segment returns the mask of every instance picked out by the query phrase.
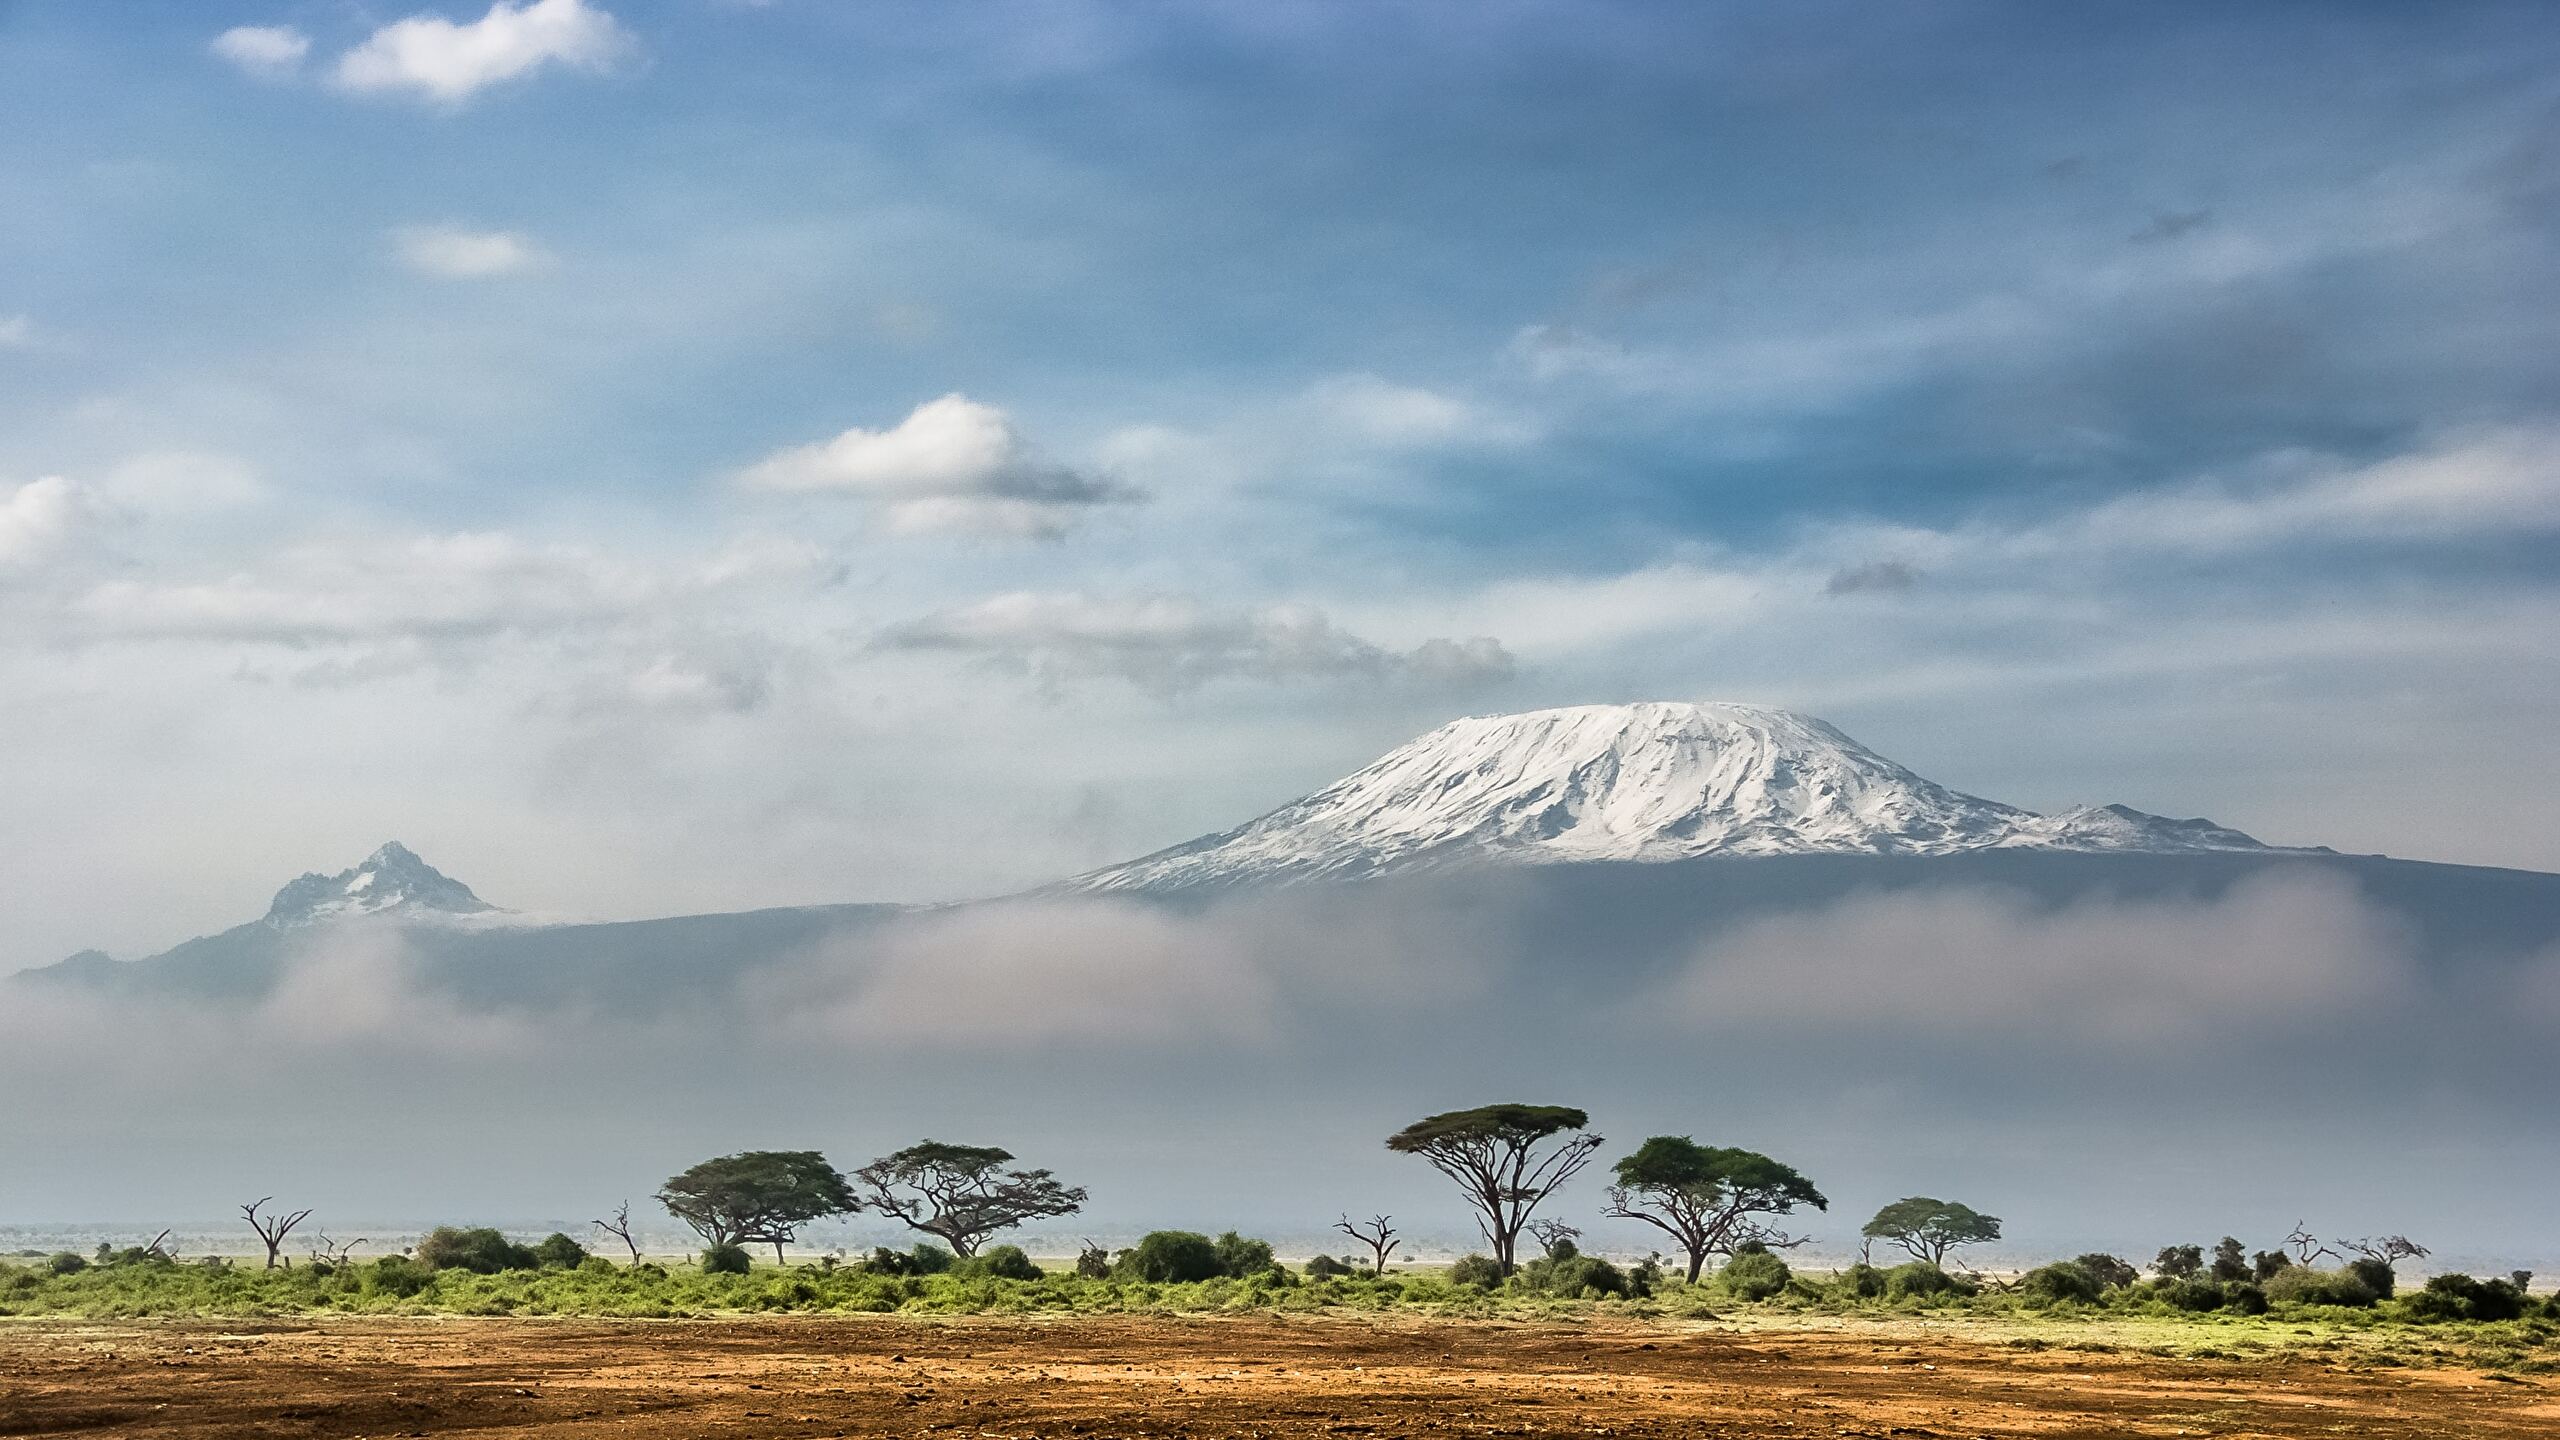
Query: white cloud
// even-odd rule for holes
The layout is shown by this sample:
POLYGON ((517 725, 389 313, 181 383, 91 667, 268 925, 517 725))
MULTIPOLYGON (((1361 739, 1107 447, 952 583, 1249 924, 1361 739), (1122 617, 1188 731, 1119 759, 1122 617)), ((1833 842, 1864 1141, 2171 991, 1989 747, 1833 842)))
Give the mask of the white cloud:
POLYGON ((0 315, 0 349, 18 349, 31 347, 35 343, 36 332, 32 318, 24 314, 0 315))
POLYGON ((309 37, 292 26, 242 26, 225 31, 210 44, 211 52, 249 74, 262 78, 281 78, 296 72, 312 46, 309 37))
POLYGON ((1138 499, 1136 491, 1112 481, 1034 459, 1005 410, 953 393, 920 405, 898 424, 885 430, 849 429, 830 440, 779 451, 736 475, 737 483, 748 489, 782 493, 830 493, 863 497, 878 505, 892 531, 959 530, 1050 538, 1063 533, 1086 508, 1138 499))
POLYGON ((1115 598, 1021 592, 997 596, 892 627, 880 639, 886 648, 966 654, 1021 670, 1049 683, 1113 677, 1158 692, 1175 693, 1227 678, 1276 682, 1337 679, 1403 680, 1435 687, 1464 688, 1509 678, 1514 662, 1493 638, 1433 639, 1401 653, 1342 629, 1320 611, 1301 606, 1220 609, 1183 596, 1115 598))
POLYGON ((380 541, 345 536, 304 540, 267 559, 259 568, 209 581, 109 580, 82 595, 72 611, 100 637, 141 638, 180 636, 299 645, 328 641, 448 638, 563 629, 609 622, 643 607, 660 592, 661 582, 646 569, 581 547, 530 543, 502 533, 453 533, 380 541))
POLYGON ((0 574, 32 570, 66 548, 81 530, 99 518, 100 506, 88 490, 58 475, 29 481, 0 498, 0 574))
POLYGON ((1375 375, 1362 373, 1333 377, 1310 387, 1307 400, 1321 415, 1359 439, 1387 445, 1414 445, 1466 440, 1515 440, 1522 434, 1516 426, 1499 423, 1465 400, 1430 389, 1391 382, 1375 375))
POLYGON ((107 472, 99 487, 101 494, 117 506, 144 516, 197 514, 254 505, 270 497, 268 488, 254 467, 232 456, 184 451, 160 451, 133 456, 107 472))
POLYGON ((520 233, 505 231, 476 231, 450 226, 407 227, 393 233, 398 255, 403 263, 421 273, 452 279, 480 279, 521 272, 546 264, 549 257, 539 245, 520 233))
POLYGON ((534 0, 528 4, 500 0, 478 21, 457 24, 440 16, 416 15, 385 26, 337 61, 335 83, 356 92, 407 92, 448 104, 459 104, 487 86, 527 77, 550 63, 597 73, 610 68, 633 48, 633 40, 612 16, 579 0, 534 0))

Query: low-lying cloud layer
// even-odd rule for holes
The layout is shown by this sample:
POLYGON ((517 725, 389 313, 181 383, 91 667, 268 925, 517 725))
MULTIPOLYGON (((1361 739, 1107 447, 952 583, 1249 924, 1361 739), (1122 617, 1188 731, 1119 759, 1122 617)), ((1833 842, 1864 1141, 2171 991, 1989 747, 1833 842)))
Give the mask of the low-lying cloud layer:
POLYGON ((255 1183, 379 1215, 580 1213, 703 1153, 755 1143, 819 1143, 846 1159, 926 1134, 989 1134, 1095 1188, 1095 1225, 1161 1219, 1317 1226, 1348 1203, 1390 1203, 1425 1224, 1449 1199, 1377 1147, 1379 1135, 1424 1111, 1506 1097, 1584 1104, 1616 1144, 1666 1129, 1799 1157, 1840 1204, 1824 1234, 1846 1234, 1860 1209, 1913 1189, 1952 1190, 2007 1215, 2025 1244, 2202 1233, 2311 1212, 2489 1247, 2534 1236, 2552 1118, 2511 1080, 2560 1038, 2560 950, 2453 951, 2340 871, 2275 868, 2213 892, 2056 896, 1972 883, 1861 891, 1743 919, 1648 929, 1623 894, 1442 882, 1252 894, 1179 909, 1111 900, 1032 899, 876 918, 649 1004, 650 972, 593 971, 598 990, 510 1000, 390 931, 316 932, 267 989, 231 1000, 174 1000, 19 985, 0 1009, 0 1081, 26 1100, 0 1116, 0 1143, 58 1158, 0 1183, 12 1213, 67 1216, 216 1209, 206 1187, 255 1183), (220 1134, 219 1148, 179 1140, 145 1180, 124 1159, 137 1106, 157 1132, 220 1134), (337 1136, 398 1135, 398 1156, 351 1167, 337 1136), (2432 1177, 2474 1164, 2500 1178, 2478 1194, 2445 1196, 2432 1177), (512 1144, 532 1105, 543 1145, 512 1144), (240 1114, 291 1113, 293 1124, 241 1126, 240 1114))

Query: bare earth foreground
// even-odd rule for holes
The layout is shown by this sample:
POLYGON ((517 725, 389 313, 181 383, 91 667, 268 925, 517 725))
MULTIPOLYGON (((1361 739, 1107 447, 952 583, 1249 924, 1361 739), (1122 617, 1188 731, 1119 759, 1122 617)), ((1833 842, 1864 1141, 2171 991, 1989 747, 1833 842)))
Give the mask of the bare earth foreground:
POLYGON ((2173 1436, 2560 1436, 2560 1386, 2451 1369, 2345 1367, 2310 1355, 2232 1360, 2011 1347, 1996 1338, 1897 1324, 1746 1330, 1629 1325, 1619 1328, 1418 1319, 1084 1317, 1067 1318, 682 1320, 358 1319, 289 1322, 12 1322, 0 1325, 0 1435, 317 1437, 527 1434, 631 1437, 905 1435, 1000 1436, 2173 1436))

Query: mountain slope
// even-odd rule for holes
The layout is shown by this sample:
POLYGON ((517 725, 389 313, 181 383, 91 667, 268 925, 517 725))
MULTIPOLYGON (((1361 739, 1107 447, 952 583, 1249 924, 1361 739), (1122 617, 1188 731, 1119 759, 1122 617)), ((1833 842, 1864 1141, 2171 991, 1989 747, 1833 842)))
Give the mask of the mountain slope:
POLYGON ((2172 820, 2114 805, 2046 816, 1942 787, 1874 753, 1818 718, 1737 703, 1657 703, 1568 708, 1458 720, 1419 738, 1339 782, 1239 827, 1069 881, 1061 888, 1092 891, 1155 890, 1311 878, 1348 878, 1481 862, 1661 861, 1717 855, 1864 854, 1932 855, 1998 848, 2147 853, 2266 850, 2253 838, 2203 820, 2172 820))

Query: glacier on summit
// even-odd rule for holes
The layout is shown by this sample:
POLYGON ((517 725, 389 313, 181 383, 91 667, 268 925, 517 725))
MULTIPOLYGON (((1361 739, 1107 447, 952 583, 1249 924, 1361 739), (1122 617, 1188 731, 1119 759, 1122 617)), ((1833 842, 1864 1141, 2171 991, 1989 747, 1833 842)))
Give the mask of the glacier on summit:
POLYGON ((1461 719, 1424 735, 1338 782, 1243 825, 1064 882, 1060 889, 1094 891, 1160 890, 1309 878, 1343 879, 1485 862, 1664 861, 1715 855, 1861 854, 1932 855, 1991 849, 2150 853, 2273 850, 2249 836, 2204 820, 2174 820, 2115 805, 2045 815, 1945 788, 1875 753, 1822 720, 1783 710, 1743 704, 1652 702, 1582 706, 1461 719))

